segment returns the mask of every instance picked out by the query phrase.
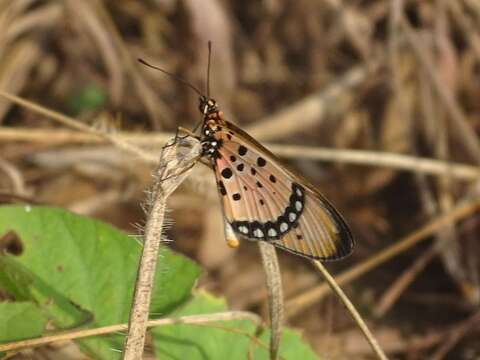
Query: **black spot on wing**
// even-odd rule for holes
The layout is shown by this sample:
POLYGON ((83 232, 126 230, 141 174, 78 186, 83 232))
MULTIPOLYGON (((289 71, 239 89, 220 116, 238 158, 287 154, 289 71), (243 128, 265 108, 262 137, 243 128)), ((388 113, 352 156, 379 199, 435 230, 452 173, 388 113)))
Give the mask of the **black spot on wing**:
POLYGON ((230 168, 226 168, 224 169, 223 169, 221 173, 222 177, 224 177, 226 179, 230 179, 233 174, 230 168))
POLYGON ((241 145, 240 145, 238 149, 238 153, 240 156, 244 156, 247 152, 248 150, 245 146, 241 145))
POLYGON ((218 183, 218 187, 220 192, 222 196, 224 196, 228 193, 227 192, 224 185, 222 181, 219 181, 218 183))

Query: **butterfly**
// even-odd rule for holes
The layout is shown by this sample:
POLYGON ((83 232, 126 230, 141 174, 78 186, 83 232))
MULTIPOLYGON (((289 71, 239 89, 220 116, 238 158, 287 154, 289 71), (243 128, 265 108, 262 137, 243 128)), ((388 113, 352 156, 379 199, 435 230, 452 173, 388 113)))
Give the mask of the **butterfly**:
POLYGON ((306 180, 287 168, 268 150, 245 132, 225 119, 215 100, 206 96, 199 96, 199 108, 203 116, 202 132, 200 139, 202 146, 202 154, 210 163, 215 175, 223 210, 225 235, 228 244, 232 247, 238 247, 241 238, 253 241, 265 241, 277 247, 308 258, 322 260, 337 260, 351 253, 354 243, 352 235, 346 223, 334 207, 306 180))
POLYGON ((238 247, 241 239, 256 241, 265 241, 277 247, 307 258, 321 260, 336 260, 351 254, 354 244, 352 234, 342 217, 323 195, 319 192, 307 180, 296 174, 281 163, 279 159, 247 133, 225 119, 214 98, 202 95, 197 88, 178 77, 138 59, 144 64, 164 72, 189 86, 199 94, 199 109, 203 116, 200 137, 193 134, 201 142, 202 150, 201 157, 207 160, 214 172, 224 215, 224 228, 227 244, 231 247, 238 247))

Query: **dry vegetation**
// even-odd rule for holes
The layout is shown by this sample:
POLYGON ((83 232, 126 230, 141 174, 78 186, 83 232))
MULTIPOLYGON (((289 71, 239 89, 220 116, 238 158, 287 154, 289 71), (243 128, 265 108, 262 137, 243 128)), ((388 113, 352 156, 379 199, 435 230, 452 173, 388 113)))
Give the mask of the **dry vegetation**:
MULTIPOLYGON (((332 273, 347 271, 341 283, 365 316, 387 354, 397 359, 479 359, 480 304, 478 220, 473 203, 478 205, 480 149, 477 132, 480 124, 480 3, 475 0, 399 1, 283 0, 258 1, 212 0, 76 1, 0 0, 0 90, 30 100, 89 125, 123 137, 155 153, 178 124, 190 128, 199 120, 196 94, 169 77, 141 66, 136 60, 139 56, 184 78, 203 89, 206 80, 207 40, 213 41, 211 90, 228 117, 265 143, 288 144, 274 147, 298 170, 313 181, 339 209, 351 225, 357 241, 355 254, 341 263, 328 265, 332 273), (415 246, 404 246, 380 263, 376 253, 406 238, 415 246), (371 261, 365 272, 347 272, 363 261, 371 261)), ((108 221, 132 233, 145 216, 140 207, 150 183, 151 166, 86 132, 59 125, 52 117, 2 99, 0 103, 1 193, 3 202, 26 201, 60 206, 108 221)), ((199 165, 187 184, 170 198, 172 247, 198 260, 207 269, 199 285, 226 297, 233 308, 265 312, 266 291, 257 247, 245 244, 233 252, 224 243, 221 214, 211 171, 199 165)), ((289 324, 301 329, 316 351, 330 359, 371 359, 369 347, 338 301, 319 288, 321 281, 307 261, 282 253, 280 257, 289 324)))

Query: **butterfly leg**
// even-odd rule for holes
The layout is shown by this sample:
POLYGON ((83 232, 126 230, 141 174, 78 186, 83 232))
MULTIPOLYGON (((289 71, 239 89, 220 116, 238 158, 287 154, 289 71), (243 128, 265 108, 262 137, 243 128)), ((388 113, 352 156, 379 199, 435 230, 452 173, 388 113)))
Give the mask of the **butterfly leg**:
POLYGON ((195 134, 189 130, 185 128, 181 127, 177 127, 174 137, 173 141, 170 141, 165 144, 163 148, 167 148, 173 146, 177 144, 179 140, 182 140, 190 136, 195 138, 200 141, 200 137, 195 134), (178 135, 181 133, 185 133, 185 135, 178 135))
POLYGON ((233 229, 229 222, 225 219, 224 218, 224 223, 225 237, 228 246, 232 248, 238 248, 240 244, 240 242, 233 229))
POLYGON ((185 133, 185 137, 184 135, 183 138, 190 136, 199 140, 201 139, 200 136, 197 135, 193 132, 188 129, 187 129, 183 127, 179 126, 176 131, 176 136, 175 134, 176 139, 178 136, 179 138, 182 137, 178 135, 180 132, 185 133))

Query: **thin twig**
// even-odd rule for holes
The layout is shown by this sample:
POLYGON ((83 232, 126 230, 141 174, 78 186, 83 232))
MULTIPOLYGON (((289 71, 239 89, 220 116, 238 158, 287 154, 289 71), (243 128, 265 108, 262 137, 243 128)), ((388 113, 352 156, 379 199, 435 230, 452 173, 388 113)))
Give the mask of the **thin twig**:
MULTIPOLYGON (((86 329, 64 332, 49 336, 44 336, 40 338, 17 341, 4 344, 0 344, 0 352, 13 351, 28 348, 32 348, 49 344, 64 341, 74 340, 88 337, 104 335, 121 332, 125 332, 128 328, 128 324, 117 324, 108 326, 91 329, 86 329)), ((217 321, 224 321, 241 320, 250 321, 257 326, 262 326, 262 319, 256 314, 244 311, 231 311, 227 312, 184 316, 176 318, 170 318, 151 320, 147 322, 147 328, 179 324, 206 324, 217 321)))
POLYGON ((151 293, 153 285, 160 243, 164 238, 162 233, 167 198, 183 181, 188 175, 193 166, 198 159, 201 152, 200 143, 193 138, 181 139, 173 139, 172 146, 166 146, 162 152, 158 168, 155 173, 155 180, 149 212, 145 228, 144 243, 143 250, 138 269, 133 302, 129 321, 128 334, 126 338, 123 357, 124 360, 136 360, 142 358, 148 319, 151 293))
MULTIPOLYGON (((392 245, 372 256, 368 259, 358 264, 336 276, 337 284, 342 286, 356 279, 384 263, 435 233, 440 228, 451 223, 457 222, 480 209, 480 198, 475 199, 454 208, 447 214, 438 217, 421 228, 392 245)), ((286 307, 287 311, 285 316, 289 317, 296 314, 317 302, 327 294, 329 289, 328 284, 322 284, 303 293, 299 295, 287 302, 286 307)))
POLYGON ((346 295, 326 269, 321 262, 317 261, 312 261, 315 267, 320 271, 322 275, 325 279, 328 285, 333 291, 341 300, 345 306, 352 316, 355 321, 362 331, 377 357, 381 360, 388 360, 388 359, 375 338, 360 315, 346 295))
MULTIPOLYGON (((45 139, 54 144, 65 143, 90 143, 109 142, 124 150, 139 156, 142 161, 156 164, 158 160, 155 156, 131 144, 155 144, 162 145, 173 135, 168 133, 140 134, 125 132, 117 132, 113 134, 106 133, 79 122, 74 119, 30 101, 4 92, 0 89, 0 95, 26 108, 55 120, 71 128, 82 131, 83 133, 70 132, 66 130, 53 130, 12 128, 0 127, 0 141, 30 141, 45 142, 45 139)), ((280 156, 288 158, 306 158, 310 159, 364 165, 380 166, 402 170, 435 175, 449 176, 453 179, 477 180, 480 176, 480 169, 474 166, 425 158, 390 153, 359 150, 346 150, 288 145, 267 144, 268 148, 280 156)))
POLYGON ((62 124, 80 131, 85 132, 104 139, 109 142, 115 145, 121 149, 129 152, 149 162, 152 162, 157 160, 154 156, 120 139, 116 136, 86 125, 58 112, 48 109, 38 104, 0 90, 0 96, 1 96, 11 101, 28 109, 46 116, 62 124))
POLYGON ((378 70, 380 66, 381 61, 377 61, 368 65, 363 65, 354 67, 346 73, 334 83, 330 85, 320 92, 313 94, 286 108, 275 114, 260 121, 255 125, 248 128, 247 131, 254 136, 266 140, 280 138, 287 135, 290 136, 294 133, 305 129, 321 121, 329 108, 331 108, 331 104, 335 104, 337 112, 338 110, 340 96, 348 97, 354 88, 364 82, 368 76, 370 76, 378 70))
MULTIPOLYGON (((375 166, 440 176, 450 176, 454 179, 461 180, 478 180, 480 176, 480 167, 420 157, 411 156, 393 153, 361 150, 339 149, 290 145, 266 144, 268 148, 281 157, 290 158, 301 158, 350 164, 375 166)), ((90 133, 78 132, 61 129, 33 129, 0 127, 0 141, 20 141, 39 142, 43 143, 47 140, 51 145, 70 144, 84 144, 88 143, 99 144, 112 141, 97 133, 90 133)), ((151 146, 162 146, 174 134, 166 133, 157 133, 149 134, 117 131, 112 135, 117 141, 139 146, 147 144, 151 146)), ((148 152, 137 148, 134 153, 142 152, 141 160, 147 163, 156 164, 158 159, 148 152)), ((54 116, 61 115, 55 112, 54 116)))
POLYGON ((452 163, 426 158, 416 157, 392 153, 367 151, 361 150, 344 150, 312 147, 281 145, 272 145, 268 147, 277 155, 289 158, 303 158, 353 164, 379 166, 421 173, 455 177, 464 179, 477 180, 480 178, 480 167, 452 163))
POLYGON ((266 279, 271 330, 270 347, 270 360, 277 360, 279 349, 282 332, 283 314, 283 296, 280 269, 277 256, 276 251, 274 246, 265 242, 261 241, 258 243, 260 251, 263 265, 266 275, 266 279))
POLYGON ((444 85, 439 75, 435 70, 436 68, 425 51, 424 44, 421 44, 418 38, 411 28, 407 20, 402 16, 401 22, 402 28, 411 47, 425 71, 446 110, 450 116, 449 118, 452 122, 452 133, 456 135, 460 144, 463 144, 468 151, 471 158, 480 164, 480 144, 475 133, 468 122, 462 110, 455 99, 449 88, 444 85))
POLYGON ((430 360, 442 360, 450 351, 467 333, 471 328, 480 324, 480 310, 473 314, 473 315, 463 322, 458 326, 453 329, 447 339, 443 341, 441 345, 430 358, 430 360))
POLYGON ((385 314, 395 303, 406 289, 437 254, 437 246, 434 244, 416 259, 413 264, 406 269, 389 287, 380 298, 375 307, 374 314, 377 318, 382 318, 385 314))

